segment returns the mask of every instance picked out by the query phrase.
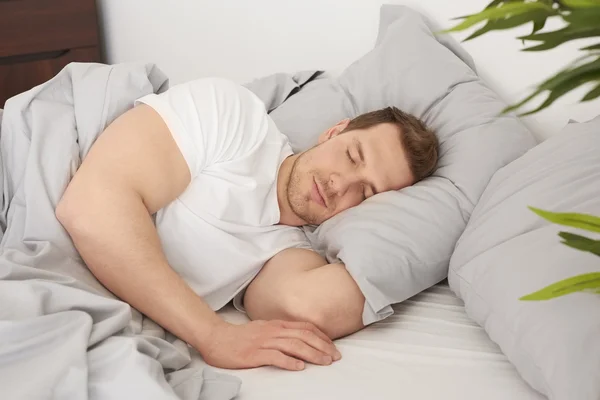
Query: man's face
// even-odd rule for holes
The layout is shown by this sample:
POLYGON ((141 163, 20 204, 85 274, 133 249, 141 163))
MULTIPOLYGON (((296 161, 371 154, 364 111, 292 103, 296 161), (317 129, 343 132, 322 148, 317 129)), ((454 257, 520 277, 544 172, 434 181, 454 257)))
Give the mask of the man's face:
POLYGON ((300 154, 294 163, 287 189, 288 200, 294 213, 308 224, 319 224, 344 210, 355 206, 375 194, 391 190, 397 190, 412 185, 414 181, 400 139, 398 127, 391 124, 379 124, 367 129, 351 130, 341 133, 349 121, 344 121, 322 134, 318 145, 300 154))

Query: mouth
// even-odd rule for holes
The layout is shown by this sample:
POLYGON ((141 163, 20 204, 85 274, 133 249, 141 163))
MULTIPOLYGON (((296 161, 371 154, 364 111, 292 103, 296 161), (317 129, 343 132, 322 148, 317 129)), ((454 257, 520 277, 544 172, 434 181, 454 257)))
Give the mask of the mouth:
POLYGON ((321 188, 315 178, 313 178, 313 182, 312 195, 313 201, 314 201, 319 204, 326 208, 327 208, 327 204, 321 188))

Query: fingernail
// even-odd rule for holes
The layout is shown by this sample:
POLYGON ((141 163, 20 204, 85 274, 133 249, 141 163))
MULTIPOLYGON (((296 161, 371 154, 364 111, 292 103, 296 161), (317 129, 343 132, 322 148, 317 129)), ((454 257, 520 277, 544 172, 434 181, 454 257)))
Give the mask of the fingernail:
POLYGON ((300 361, 296 362, 296 368, 299 370, 303 370, 304 368, 304 363, 300 361))
POLYGON ((332 358, 329 356, 325 356, 323 357, 322 358, 322 362, 323 364, 327 364, 327 365, 332 363, 332 358))
POLYGON ((340 352, 336 350, 335 354, 334 355, 334 360, 337 361, 341 359, 341 354, 340 352))

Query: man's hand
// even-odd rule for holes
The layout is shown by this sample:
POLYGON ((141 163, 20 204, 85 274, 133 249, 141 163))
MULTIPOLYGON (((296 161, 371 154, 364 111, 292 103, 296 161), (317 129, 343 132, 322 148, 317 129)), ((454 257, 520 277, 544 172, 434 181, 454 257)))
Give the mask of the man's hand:
POLYGON ((328 365, 340 359, 341 355, 329 338, 310 323, 275 320, 271 321, 253 321, 243 325, 236 325, 225 323, 218 326, 209 340, 203 353, 203 357, 208 364, 218 367, 231 369, 246 368, 252 368, 262 366, 273 366, 292 371, 304 369, 305 364, 302 360, 319 365, 328 365))

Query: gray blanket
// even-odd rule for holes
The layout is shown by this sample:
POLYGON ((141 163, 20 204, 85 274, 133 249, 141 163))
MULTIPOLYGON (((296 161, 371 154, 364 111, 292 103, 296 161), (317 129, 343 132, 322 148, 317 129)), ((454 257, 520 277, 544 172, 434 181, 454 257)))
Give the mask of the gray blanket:
MULTIPOLYGON (((0 220, 0 397, 4 399, 179 399, 233 399, 242 385, 238 378, 218 373, 211 368, 187 368, 193 353, 187 345, 114 296, 100 284, 85 266, 67 234, 55 217, 54 209, 71 178, 97 137, 109 123, 132 106, 135 99, 152 92, 160 92, 167 88, 168 78, 153 65, 141 64, 102 65, 73 63, 48 82, 9 100, 0 114, 1 179, 0 220)), ((252 82, 248 86, 262 98, 270 111, 316 74, 303 73, 296 76, 278 75, 252 82)))

